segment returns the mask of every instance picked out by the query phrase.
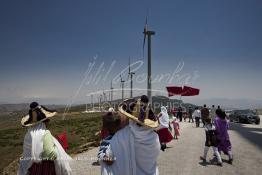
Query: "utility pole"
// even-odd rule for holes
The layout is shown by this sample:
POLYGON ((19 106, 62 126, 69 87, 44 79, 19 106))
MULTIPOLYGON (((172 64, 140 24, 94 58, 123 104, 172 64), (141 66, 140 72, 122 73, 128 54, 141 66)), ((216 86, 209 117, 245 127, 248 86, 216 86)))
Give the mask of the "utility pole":
POLYGON ((124 98, 124 84, 125 80, 123 80, 121 75, 120 74, 120 79, 122 91, 122 102, 124 98))
POLYGON ((133 91, 132 93, 133 87, 133 76, 135 73, 136 72, 132 72, 130 66, 130 57, 129 59, 129 73, 128 73, 130 77, 131 81, 130 82, 130 91, 131 89, 130 94, 130 98, 133 98, 133 91))

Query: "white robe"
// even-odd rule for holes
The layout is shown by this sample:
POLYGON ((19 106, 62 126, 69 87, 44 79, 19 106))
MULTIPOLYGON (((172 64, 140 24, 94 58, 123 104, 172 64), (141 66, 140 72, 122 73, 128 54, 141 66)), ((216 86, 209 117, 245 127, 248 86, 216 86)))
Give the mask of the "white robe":
POLYGON ((110 166, 101 161, 101 174, 104 175, 159 175, 157 164, 157 158, 160 152, 160 145, 158 136, 152 129, 146 128, 142 126, 138 126, 137 124, 132 121, 130 121, 129 125, 122 129, 117 132, 113 137, 110 142, 110 151, 115 159, 114 163, 110 166))
MULTIPOLYGON (((44 123, 39 124, 29 128, 26 134, 24 139, 23 150, 23 155, 21 158, 19 166, 18 175, 26 175, 28 171, 28 170, 32 165, 35 162, 40 162, 41 160, 41 155, 43 151, 43 137, 47 130, 46 127, 44 123)), ((71 169, 69 163, 69 161, 73 159, 66 153, 59 142, 53 136, 53 140, 56 147, 57 159, 55 160, 54 161, 56 173, 58 175, 70 175, 71 173, 71 169)))

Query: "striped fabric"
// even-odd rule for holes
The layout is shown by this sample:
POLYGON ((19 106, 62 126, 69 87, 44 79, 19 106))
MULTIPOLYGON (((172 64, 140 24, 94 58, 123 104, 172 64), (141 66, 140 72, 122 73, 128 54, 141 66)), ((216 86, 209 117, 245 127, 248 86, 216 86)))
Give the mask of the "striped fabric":
POLYGON ((102 141, 99 148, 98 154, 98 158, 99 160, 103 160, 104 156, 105 156, 108 149, 110 145, 110 140, 112 139, 113 135, 110 135, 108 136, 104 139, 102 141))
POLYGON ((29 175, 56 175, 54 161, 46 160, 45 160, 40 163, 33 163, 31 167, 30 167, 28 171, 29 173, 29 175))

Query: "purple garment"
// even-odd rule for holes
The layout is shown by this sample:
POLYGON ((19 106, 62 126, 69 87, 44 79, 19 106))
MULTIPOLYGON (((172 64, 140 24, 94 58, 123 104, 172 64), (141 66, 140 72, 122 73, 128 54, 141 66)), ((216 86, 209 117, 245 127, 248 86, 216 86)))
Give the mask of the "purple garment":
POLYGON ((226 119, 222 119, 217 116, 215 119, 214 123, 215 123, 216 130, 218 139, 220 141, 218 145, 218 151, 222 151, 226 154, 228 154, 228 151, 231 151, 231 144, 228 132, 229 126, 228 121, 226 119))

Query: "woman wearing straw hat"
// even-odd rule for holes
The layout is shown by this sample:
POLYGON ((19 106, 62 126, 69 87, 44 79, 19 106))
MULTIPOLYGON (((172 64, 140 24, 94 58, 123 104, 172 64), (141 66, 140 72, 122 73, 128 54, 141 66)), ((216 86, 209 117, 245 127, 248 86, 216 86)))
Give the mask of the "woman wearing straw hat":
POLYGON ((149 107, 148 100, 147 96, 143 95, 137 100, 132 99, 125 101, 119 105, 119 113, 121 117, 125 117, 130 119, 128 125, 122 129, 115 133, 115 134, 110 141, 110 146, 108 146, 108 150, 106 152, 111 153, 106 156, 113 161, 111 165, 101 163, 101 174, 104 175, 150 175, 158 175, 157 158, 160 152, 160 146, 158 136, 153 130, 158 127, 159 124, 157 118, 149 107))
POLYGON ((64 150, 58 141, 52 136, 50 132, 46 127, 46 125, 49 121, 49 119, 57 114, 55 111, 49 110, 43 106, 38 105, 38 103, 34 102, 30 104, 29 114, 22 118, 21 123, 23 127, 27 127, 27 132, 24 139, 23 150, 23 155, 20 160, 19 170, 18 171, 18 175, 44 175, 67 175, 71 174, 71 169, 69 165, 69 161, 71 158, 64 150))

